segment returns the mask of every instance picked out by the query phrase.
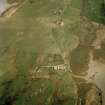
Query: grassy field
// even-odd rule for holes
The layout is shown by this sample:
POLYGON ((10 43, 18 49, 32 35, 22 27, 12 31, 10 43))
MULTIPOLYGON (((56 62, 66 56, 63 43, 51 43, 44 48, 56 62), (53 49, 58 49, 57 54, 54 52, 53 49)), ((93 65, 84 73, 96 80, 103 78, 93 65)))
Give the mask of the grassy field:
MULTIPOLYGON (((77 88, 73 79, 72 78, 70 73, 69 73, 62 75, 59 73, 55 75, 57 76, 51 77, 51 80, 41 79, 32 81, 29 79, 29 75, 30 77, 29 71, 33 70, 35 65, 41 65, 45 64, 46 60, 44 60, 49 54, 54 55, 54 54, 61 55, 62 58, 62 52, 64 52, 64 50, 69 50, 68 45, 70 48, 71 43, 75 40, 76 35, 79 31, 79 21, 80 23, 79 15, 80 11, 74 7, 70 7, 70 0, 66 3, 62 0, 31 0, 31 2, 27 0, 24 5, 20 8, 10 17, 0 17, 0 70, 2 74, 0 78, 1 82, 0 83, 1 84, 0 91, 0 105, 5 105, 9 104, 14 105, 51 105, 52 103, 56 103, 53 105, 57 105, 61 103, 58 102, 62 102, 62 105, 75 105, 76 100, 77 96, 77 88), (43 93, 40 94, 40 90, 36 90, 43 86, 44 83, 44 89, 43 93), (39 91, 38 96, 34 96, 35 91, 39 91), (56 98, 52 100, 54 93, 56 98), (62 99, 63 95, 68 95, 62 99), (69 89, 70 92, 66 91, 69 89), (78 27, 78 29, 75 28, 78 27), (56 92, 57 90, 58 94, 56 92)), ((45 72, 44 71, 41 75, 43 79, 43 74, 45 74, 45 72)), ((45 75, 49 75, 48 73, 45 75)))
MULTIPOLYGON (((54 65, 58 64, 67 63, 65 59, 70 60, 68 56, 69 56, 71 50, 77 47, 76 51, 73 55, 71 62, 71 67, 73 66, 77 73, 79 71, 78 64, 85 66, 81 66, 80 71, 81 73, 81 68, 87 68, 88 56, 89 48, 95 36, 93 36, 95 29, 90 27, 89 23, 83 21, 80 17, 84 16, 88 17, 90 20, 98 22, 103 22, 103 18, 100 10, 101 8, 102 1, 100 0, 95 1, 95 0, 54 0, 27 0, 19 7, 13 7, 17 10, 11 16, 9 13, 13 11, 7 11, 7 14, 0 18, 0 105, 41 105, 76 105, 78 95, 77 91, 77 87, 69 71, 65 72, 59 71, 49 71, 52 69, 48 69, 42 68, 38 73, 39 78, 36 79, 35 77, 37 74, 34 70, 36 66, 45 65, 54 65), (78 46, 79 41, 81 45, 78 46), (33 71, 36 74, 32 74, 33 71), (84 64, 86 62, 86 67, 84 64), (9 14, 9 18, 7 15, 9 14)), ((14 0, 9 0, 9 2, 14 2, 14 0)))

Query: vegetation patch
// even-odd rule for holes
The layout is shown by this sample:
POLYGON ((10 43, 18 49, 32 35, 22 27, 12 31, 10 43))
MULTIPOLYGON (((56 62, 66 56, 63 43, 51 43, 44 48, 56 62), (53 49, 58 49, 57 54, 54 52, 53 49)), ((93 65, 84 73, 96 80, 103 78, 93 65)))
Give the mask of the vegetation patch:
POLYGON ((95 21, 100 23, 105 24, 105 4, 104 0, 84 0, 83 3, 83 8, 81 9, 85 9, 83 11, 83 15, 84 13, 86 17, 87 16, 90 20, 95 21))

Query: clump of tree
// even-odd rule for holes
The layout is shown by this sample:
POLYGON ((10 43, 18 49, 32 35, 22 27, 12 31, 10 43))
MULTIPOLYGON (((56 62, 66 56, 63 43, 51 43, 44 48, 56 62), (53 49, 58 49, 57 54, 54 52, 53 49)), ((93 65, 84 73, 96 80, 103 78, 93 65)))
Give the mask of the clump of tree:
POLYGON ((100 9, 102 18, 102 23, 105 24, 105 1, 103 1, 103 3, 101 5, 101 11, 100 9))
POLYGON ((24 94, 25 90, 24 92, 25 88, 24 89, 25 85, 24 83, 21 79, 19 80, 18 81, 19 78, 16 79, 6 81, 5 79, 1 84, 0 83, 1 87, 0 89, 2 89, 2 94, 0 94, 0 105, 13 105, 13 104, 18 98, 20 96, 23 94, 24 94), (16 82, 20 82, 19 85, 16 86, 16 84, 19 84, 16 82))
POLYGON ((103 0, 83 0, 83 1, 85 5, 85 7, 83 4, 84 12, 85 16, 89 18, 90 20, 103 24, 105 24, 105 1, 103 0))

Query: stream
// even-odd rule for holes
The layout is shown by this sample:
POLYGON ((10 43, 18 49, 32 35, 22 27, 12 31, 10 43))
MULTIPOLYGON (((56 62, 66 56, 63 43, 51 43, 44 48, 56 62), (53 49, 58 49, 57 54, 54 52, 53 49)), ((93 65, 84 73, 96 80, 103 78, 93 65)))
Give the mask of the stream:
POLYGON ((10 7, 10 3, 9 5, 6 0, 0 0, 0 15, 7 9, 10 7))

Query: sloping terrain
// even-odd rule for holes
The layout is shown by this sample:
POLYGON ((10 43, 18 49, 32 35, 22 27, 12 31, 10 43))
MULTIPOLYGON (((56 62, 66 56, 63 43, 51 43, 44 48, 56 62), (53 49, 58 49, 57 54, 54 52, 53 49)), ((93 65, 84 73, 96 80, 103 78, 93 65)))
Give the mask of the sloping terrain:
MULTIPOLYGON (((69 17, 69 11, 73 11, 72 10, 69 6, 69 1, 65 2, 61 0, 57 2, 53 0, 42 0, 34 1, 36 0, 31 1, 31 2, 27 0, 24 5, 15 12, 15 13, 8 17, 8 16, 12 11, 8 10, 7 13, 0 18, 0 50, 0 57, 1 55, 0 62, 1 82, 0 105, 36 105, 53 105, 51 104, 58 105, 58 104, 67 105, 71 104, 74 105, 77 101, 77 87, 72 77, 71 78, 71 73, 67 73, 69 72, 68 68, 67 70, 63 69, 61 71, 57 70, 57 71, 52 69, 51 67, 43 67, 46 66, 52 66, 61 65, 66 63, 64 59, 63 58, 63 54, 62 54, 65 47, 64 43, 66 44, 67 39, 71 37, 71 41, 72 40, 73 34, 69 35, 70 34, 66 31, 69 31, 70 26, 69 28, 69 24, 73 24, 74 22, 78 22, 79 19, 77 20, 73 18, 75 16, 70 16, 71 19, 74 19, 74 21, 70 21, 68 15, 69 17), (37 66, 38 67, 38 71, 36 71, 37 66), (66 35, 65 37, 63 36, 66 35)), ((78 10, 73 9, 77 12, 78 14, 78 10)), ((14 8, 14 9, 19 7, 18 6, 14 8)), ((73 28, 76 27, 75 25, 73 28)))
MULTIPOLYGON (((87 105, 87 101, 81 102, 83 97, 79 97, 80 88, 79 86, 86 84, 85 78, 88 74, 90 58, 90 54, 92 51, 96 54, 98 53, 94 48, 96 41, 98 37, 97 32, 104 25, 95 22, 103 23, 104 15, 100 15, 101 1, 97 0, 97 4, 94 0, 88 0, 88 2, 85 0, 15 0, 17 1, 12 0, 8 0, 8 1, 12 6, 3 13, 0 18, 0 86, 0 105, 79 105, 87 105), (93 13, 94 11, 92 10, 93 6, 97 13, 93 13), (12 5, 12 4, 16 3, 16 5, 12 5), (84 80, 79 80, 82 78, 84 80)), ((100 96, 96 96, 100 93, 96 87, 89 85, 89 92, 86 91, 86 98, 90 94, 94 95, 94 98, 89 105, 93 105, 93 101, 95 100, 101 105, 100 100, 100 96), (93 91, 93 87, 97 91, 93 91), (91 88, 93 92, 91 93, 91 88), (99 97, 99 99, 96 98, 99 97)), ((104 40, 104 38, 101 39, 104 40)))

